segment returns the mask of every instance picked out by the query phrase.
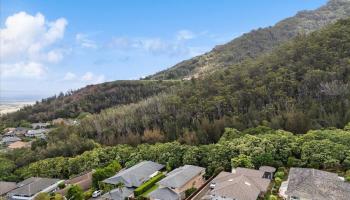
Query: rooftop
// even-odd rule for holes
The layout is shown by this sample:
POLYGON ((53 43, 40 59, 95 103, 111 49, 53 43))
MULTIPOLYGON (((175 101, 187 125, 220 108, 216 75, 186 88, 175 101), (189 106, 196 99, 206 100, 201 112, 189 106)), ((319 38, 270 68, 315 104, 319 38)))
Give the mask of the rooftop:
POLYGON ((164 200, 179 200, 181 199, 179 195, 167 187, 163 188, 159 188, 149 194, 149 197, 153 198, 151 199, 164 200))
POLYGON ((126 187, 137 187, 149 179, 151 175, 160 170, 165 166, 151 161, 143 161, 127 169, 121 171, 114 176, 104 180, 103 182, 111 184, 117 184, 121 182, 125 184, 126 187))
POLYGON ((321 200, 350 200, 350 183, 345 182, 339 178, 337 174, 319 170, 307 168, 291 168, 289 173, 288 180, 288 187, 286 193, 289 196, 295 196, 299 197, 316 199, 321 200))
POLYGON ((1 196, 12 190, 16 188, 16 183, 14 182, 8 182, 0 181, 0 196, 1 196))
POLYGON ((178 188, 184 185, 194 177, 205 171, 205 168, 191 165, 186 165, 181 167, 180 167, 168 173, 166 177, 159 182, 160 185, 172 188, 178 188))
POLYGON ((221 172, 218 176, 213 179, 212 183, 215 183, 215 187, 208 193, 214 198, 219 199, 223 197, 234 199, 245 200, 256 200, 261 192, 266 192, 268 187, 270 183, 269 179, 262 178, 265 172, 257 170, 244 168, 238 168, 234 170, 233 169, 233 173, 225 172, 221 172))
POLYGON ((30 197, 43 190, 50 186, 55 184, 59 182, 61 180, 57 179, 43 178, 35 177, 31 177, 17 184, 17 188, 13 190, 10 193, 12 197, 13 195, 20 196, 25 196, 30 197))
POLYGON ((127 197, 128 197, 133 194, 133 189, 125 187, 121 188, 119 188, 111 190, 111 191, 106 193, 103 195, 102 195, 100 199, 115 200, 123 200, 127 197))

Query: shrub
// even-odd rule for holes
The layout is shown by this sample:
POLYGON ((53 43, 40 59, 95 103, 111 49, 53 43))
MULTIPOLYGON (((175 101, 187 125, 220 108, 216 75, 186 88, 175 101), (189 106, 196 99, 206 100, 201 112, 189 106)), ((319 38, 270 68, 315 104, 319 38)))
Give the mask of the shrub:
POLYGON ((139 196, 145 192, 153 186, 160 180, 166 176, 162 173, 160 173, 158 174, 147 181, 137 188, 135 189, 134 194, 136 197, 139 196))
POLYGON ((278 177, 275 178, 275 183, 278 188, 281 184, 282 182, 282 179, 278 177))
POLYGON ((282 171, 279 171, 275 173, 274 177, 277 178, 277 177, 281 179, 283 179, 285 175, 286 174, 282 171))
POLYGON ((66 186, 64 182, 62 182, 58 184, 58 188, 61 189, 65 188, 65 186, 66 186))
POLYGON ((193 187, 188 189, 185 191, 185 193, 186 199, 188 197, 198 189, 193 187))
POLYGON ((84 193, 84 199, 87 200, 91 198, 92 196, 93 191, 94 190, 90 189, 85 192, 84 193))
POLYGON ((278 200, 277 196, 273 195, 269 195, 268 200, 278 200))

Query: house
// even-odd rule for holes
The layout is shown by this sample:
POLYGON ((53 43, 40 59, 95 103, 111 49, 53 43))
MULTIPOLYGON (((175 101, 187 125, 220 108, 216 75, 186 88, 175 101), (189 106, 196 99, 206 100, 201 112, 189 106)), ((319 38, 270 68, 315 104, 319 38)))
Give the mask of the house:
POLYGON ((263 171, 264 173, 263 178, 266 178, 271 180, 273 179, 273 175, 276 170, 276 168, 269 166, 261 166, 259 169, 259 171, 263 171))
POLYGON ((222 172, 210 182, 210 187, 207 194, 201 199, 212 200, 255 200, 264 195, 267 190, 271 180, 269 176, 266 176, 266 171, 263 170, 268 169, 268 173, 274 172, 273 168, 261 168, 261 170, 258 170, 238 167, 233 169, 232 173, 226 172, 222 172))
POLYGON ((10 191, 16 188, 16 183, 14 182, 8 182, 0 181, 0 197, 4 196, 10 191))
POLYGON ((33 123, 31 124, 33 129, 41 129, 46 128, 51 125, 49 124, 51 123, 33 123))
POLYGON ((198 188, 205 183, 203 176, 205 173, 205 168, 200 167, 191 165, 185 165, 174 170, 168 173, 165 178, 158 182, 159 188, 149 194, 151 200, 163 200, 174 199, 179 200, 185 198, 185 191, 192 188, 198 188))
POLYGON ((54 192, 57 188, 60 183, 64 180, 45 178, 35 177, 31 177, 17 184, 15 189, 9 192, 7 196, 8 196, 13 200, 30 200, 34 199, 37 194, 43 192, 54 192))
POLYGON ((115 185, 122 183, 124 186, 123 188, 119 188, 112 191, 102 196, 105 200, 113 196, 114 197, 123 197, 122 200, 126 197, 132 195, 134 190, 148 180, 158 173, 159 171, 160 170, 164 168, 164 165, 159 164, 151 161, 143 161, 131 167, 126 169, 119 172, 114 176, 104 180, 103 183, 115 185), (129 192, 132 191, 131 193, 129 192))
POLYGON ((286 184, 286 191, 280 190, 280 194, 284 199, 293 200, 350 200, 350 183, 344 182, 344 178, 340 177, 335 173, 332 173, 315 169, 307 168, 291 168, 289 173, 288 180, 282 184, 286 184))
POLYGON ((102 200, 123 200, 133 195, 134 189, 126 187, 121 187, 123 188, 117 188, 110 191, 102 195, 99 199, 102 200))
POLYGON ((88 189, 91 187, 92 183, 92 174, 93 172, 89 171, 91 172, 88 172, 70 179, 65 181, 64 182, 66 186, 65 188, 57 191, 56 192, 61 194, 61 195, 65 196, 67 192, 70 185, 77 185, 81 187, 83 191, 89 190, 88 189))
POLYGON ((34 130, 28 130, 26 134, 25 132, 25 136, 28 137, 34 137, 41 138, 45 138, 45 133, 49 132, 48 131, 48 129, 36 129, 34 130))
POLYGON ((9 147, 7 148, 12 149, 27 148, 30 147, 31 143, 30 145, 30 142, 26 142, 18 141, 13 143, 12 143, 7 146, 9 147))
POLYGON ((25 135, 25 134, 28 130, 28 128, 20 127, 18 127, 14 129, 16 130, 12 131, 16 134, 14 135, 20 136, 25 135))
POLYGON ((4 145, 10 145, 10 144, 18 141, 22 141, 21 140, 19 137, 15 136, 11 136, 9 137, 3 137, 0 143, 4 145))

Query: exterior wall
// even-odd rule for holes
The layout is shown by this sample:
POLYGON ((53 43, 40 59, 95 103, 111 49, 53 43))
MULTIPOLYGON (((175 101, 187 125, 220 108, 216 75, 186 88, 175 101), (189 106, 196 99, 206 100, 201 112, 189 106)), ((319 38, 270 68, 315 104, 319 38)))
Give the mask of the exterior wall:
POLYGON ((179 194, 183 200, 185 197, 185 191, 188 189, 193 188, 191 187, 197 188, 201 187, 205 182, 203 176, 205 172, 203 171, 184 185, 182 187, 174 189, 175 192, 179 194))

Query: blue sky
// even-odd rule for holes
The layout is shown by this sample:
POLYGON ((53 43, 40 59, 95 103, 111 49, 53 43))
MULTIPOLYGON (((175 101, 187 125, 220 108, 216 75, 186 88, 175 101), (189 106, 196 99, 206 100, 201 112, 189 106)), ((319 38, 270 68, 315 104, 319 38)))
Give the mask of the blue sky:
POLYGON ((326 0, 215 0, 210 1, 198 0, 155 0, 151 1, 131 0, 126 1, 98 0, 54 0, 48 1, 26 0, 0 0, 1 4, 1 22, 0 20, 2 53, 1 66, 1 98, 8 98, 29 96, 36 99, 52 95, 61 91, 76 89, 85 85, 121 79, 137 79, 169 67, 179 62, 210 50, 216 45, 225 43, 238 36, 253 29, 273 25, 280 20, 293 15, 298 11, 314 9, 325 4, 326 0))

